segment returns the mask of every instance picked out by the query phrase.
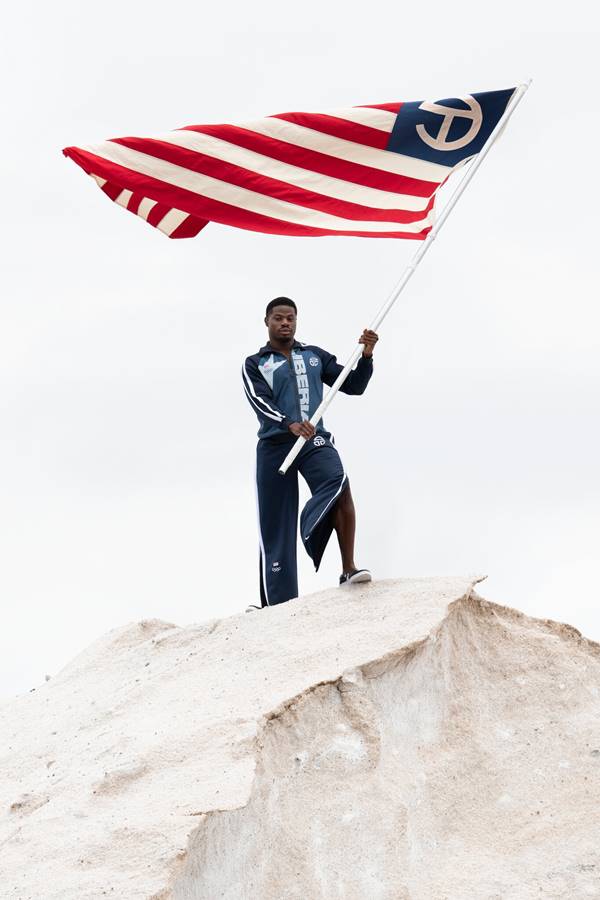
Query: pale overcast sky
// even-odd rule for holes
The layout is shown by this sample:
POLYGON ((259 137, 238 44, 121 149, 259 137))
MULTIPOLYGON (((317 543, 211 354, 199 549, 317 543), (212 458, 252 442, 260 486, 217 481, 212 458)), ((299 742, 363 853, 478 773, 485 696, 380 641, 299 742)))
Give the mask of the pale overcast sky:
MULTIPOLYGON (((110 202, 60 149, 123 134, 149 135, 192 123, 244 121, 274 112, 444 97, 507 87, 533 76, 534 84, 379 334, 373 378, 363 398, 339 396, 326 418, 350 476, 358 514, 357 563, 382 578, 487 572, 481 594, 534 615, 567 621, 600 641, 598 602, 600 329, 595 161, 599 144, 598 23, 588 3, 571 2, 562 18, 555 4, 387 4, 144 4, 107 1, 100 8, 74 2, 12 6, 5 16, 6 45, 2 53, 4 198, 0 363, 1 548, 0 698, 31 689, 109 628, 156 616, 181 625, 236 613, 257 596, 258 558, 253 475, 257 423, 241 390, 240 361, 264 343, 263 306, 273 297, 285 293, 299 304, 298 339, 322 345, 344 360, 396 281, 416 244, 391 240, 272 237, 211 224, 192 241, 172 241, 110 202)), ((301 593, 337 584, 340 564, 334 536, 318 575, 300 549, 301 593)))

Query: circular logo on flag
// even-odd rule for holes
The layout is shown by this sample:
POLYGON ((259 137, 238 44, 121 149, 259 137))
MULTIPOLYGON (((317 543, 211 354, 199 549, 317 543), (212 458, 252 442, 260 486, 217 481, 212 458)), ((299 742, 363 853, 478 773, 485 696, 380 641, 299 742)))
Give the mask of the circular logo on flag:
POLYGON ((326 443, 325 439, 321 436, 316 436, 313 441, 314 445, 318 447, 322 446, 326 443))
POLYGON ((309 360, 310 365, 313 366, 313 367, 318 365, 319 361, 320 360, 316 357, 312 356, 309 360))
POLYGON ((436 103, 422 102, 418 108, 444 117, 438 133, 435 137, 429 134, 423 124, 416 125, 416 129, 419 136, 427 145, 436 150, 442 151, 457 150, 466 146, 476 137, 482 125, 483 117, 481 106, 474 97, 468 95, 460 99, 467 103, 468 109, 462 109, 444 106, 436 103), (455 117, 470 119, 471 123, 467 132, 463 137, 453 140, 446 140, 449 133, 455 117))

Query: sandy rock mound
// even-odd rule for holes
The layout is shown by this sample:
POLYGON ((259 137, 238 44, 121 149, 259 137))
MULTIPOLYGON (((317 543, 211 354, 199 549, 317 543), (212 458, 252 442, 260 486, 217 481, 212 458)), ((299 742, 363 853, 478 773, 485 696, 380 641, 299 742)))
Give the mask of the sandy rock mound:
POLYGON ((471 578, 394 580, 326 591, 263 611, 183 628, 153 620, 118 628, 92 645, 46 685, 0 708, 0 897, 15 900, 218 900, 518 900, 600 898, 600 648, 568 626, 529 618, 475 596, 471 578))

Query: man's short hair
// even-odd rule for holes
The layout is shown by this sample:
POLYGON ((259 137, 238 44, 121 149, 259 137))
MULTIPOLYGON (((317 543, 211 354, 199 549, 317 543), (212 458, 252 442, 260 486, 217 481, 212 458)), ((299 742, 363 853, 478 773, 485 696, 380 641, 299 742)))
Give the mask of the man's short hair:
POLYGON ((294 301, 287 297, 282 296, 272 299, 268 304, 266 308, 265 316, 267 317, 273 308, 277 306, 283 305, 292 307, 297 315, 297 307, 294 301))

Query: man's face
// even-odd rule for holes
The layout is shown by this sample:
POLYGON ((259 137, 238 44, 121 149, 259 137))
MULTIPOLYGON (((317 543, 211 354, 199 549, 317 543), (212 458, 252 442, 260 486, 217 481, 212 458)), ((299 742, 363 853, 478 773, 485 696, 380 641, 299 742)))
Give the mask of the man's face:
POLYGON ((265 319, 268 330, 270 342, 274 340, 283 343, 292 344, 296 330, 297 317, 294 308, 286 305, 278 305, 273 308, 265 319))

